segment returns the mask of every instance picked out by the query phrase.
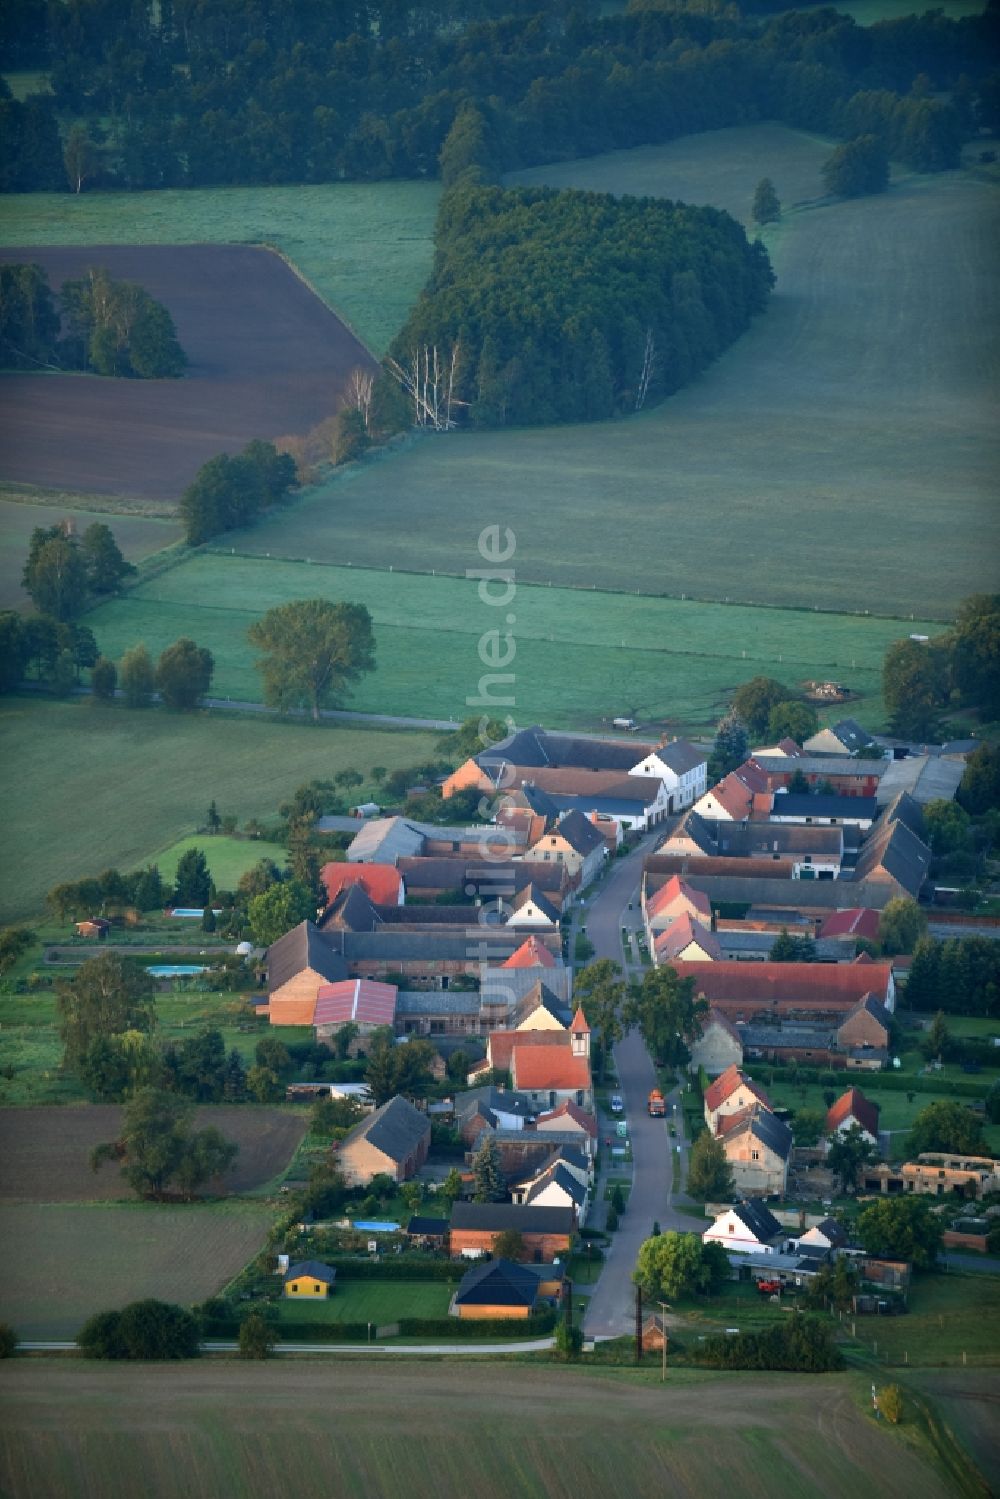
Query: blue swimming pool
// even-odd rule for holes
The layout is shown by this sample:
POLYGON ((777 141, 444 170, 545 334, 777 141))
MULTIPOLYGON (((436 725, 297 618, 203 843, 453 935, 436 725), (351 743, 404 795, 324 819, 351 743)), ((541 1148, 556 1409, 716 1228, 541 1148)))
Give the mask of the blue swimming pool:
POLYGON ((207 965, 179 964, 163 964, 148 967, 147 972, 152 976, 159 978, 170 978, 196 975, 207 971, 207 965))
POLYGON ((354 1225, 355 1229, 367 1232, 398 1232, 402 1226, 397 1222, 379 1220, 355 1220, 354 1225))

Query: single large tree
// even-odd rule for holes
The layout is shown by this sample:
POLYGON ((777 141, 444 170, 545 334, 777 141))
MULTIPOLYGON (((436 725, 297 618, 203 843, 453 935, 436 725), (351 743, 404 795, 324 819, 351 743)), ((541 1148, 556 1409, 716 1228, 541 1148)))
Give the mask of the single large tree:
POLYGON ((264 653, 257 664, 263 675, 265 702, 284 711, 297 706, 309 706, 314 721, 319 721, 321 707, 334 705, 354 681, 375 667, 375 642, 371 617, 364 605, 315 599, 290 602, 272 609, 248 630, 250 642, 264 653))
POLYGON ((198 647, 191 638, 183 637, 162 652, 156 667, 156 685, 166 706, 176 710, 190 710, 196 707, 209 688, 214 667, 214 658, 208 648, 198 647))
POLYGON ((935 1262, 942 1241, 944 1226, 923 1197, 896 1196, 877 1200, 862 1209, 858 1217, 856 1226, 858 1238, 869 1254, 901 1261, 908 1261, 918 1268, 928 1268, 935 1262))
POLYGON ((771 709, 768 720, 767 731, 768 738, 776 742, 787 737, 793 739, 800 745, 818 731, 819 723, 815 710, 805 703, 794 700, 779 702, 771 709))
POLYGON ((735 714, 746 726, 749 732, 758 740, 767 733, 768 719, 771 711, 776 705, 792 700, 794 695, 791 689, 775 679, 760 675, 739 686, 733 696, 732 709, 735 714))
POLYGON ((23 586, 40 612, 61 622, 71 619, 83 608, 86 601, 88 581, 86 561, 74 536, 62 532, 60 527, 41 529, 35 530, 23 576, 23 586))
POLYGON ((669 1065, 681 1064, 687 1058, 687 1043, 699 1036, 709 1008, 707 1001, 696 996, 694 978, 680 979, 675 970, 668 966, 648 969, 639 985, 633 988, 626 1011, 627 1021, 638 1025, 646 1045, 654 1059, 669 1065))
POLYGON ((967 1106, 957 1101, 946 1099, 934 1101, 921 1110, 913 1121, 907 1141, 908 1158, 927 1152, 951 1152, 970 1155, 982 1154, 984 1150, 983 1126, 967 1106))
POLYGON ((947 652, 937 644, 904 639, 892 643, 887 650, 883 665, 883 695, 892 731, 902 739, 930 740, 939 732, 941 716, 947 701, 949 664, 947 652))
POLYGON ((250 900, 247 910, 248 921, 254 942, 261 946, 269 946, 302 921, 316 919, 317 906, 315 897, 308 887, 293 878, 270 887, 250 900))
POLYGON ((720 779, 743 763, 749 755, 750 743, 747 726, 732 708, 718 723, 712 754, 709 761, 709 781, 720 779))
POLYGON ((197 1188, 228 1170, 238 1153, 238 1146, 225 1140, 214 1126, 196 1133, 189 1128, 195 1105, 176 1094, 151 1088, 138 1091, 125 1108, 121 1138, 97 1147, 91 1154, 91 1165, 96 1172, 106 1161, 117 1160, 122 1163, 122 1174, 137 1195, 143 1198, 161 1198, 174 1180, 186 1196, 191 1196, 197 1188))
POLYGON ((697 1136, 691 1149, 687 1181, 687 1190, 691 1196, 704 1200, 727 1201, 732 1197, 734 1188, 732 1170, 727 1160, 722 1142, 711 1134, 707 1129, 697 1136))
POLYGON ((127 708, 144 708, 150 704, 155 682, 155 670, 147 649, 144 644, 139 644, 126 652, 122 657, 119 670, 119 682, 127 708))
POLYGON ((1000 594, 989 595, 974 595, 964 600, 958 614, 953 637, 953 669, 956 684, 964 700, 979 707, 985 721, 1000 718, 1000 594))
POLYGON ((82 536, 81 549, 86 564, 90 589, 95 594, 110 594, 118 592, 125 577, 136 572, 136 568, 125 559, 110 528, 105 523, 93 522, 82 536))
POLYGON ((855 1123, 848 1131, 835 1135, 827 1153, 826 1166, 839 1179, 844 1192, 854 1190, 861 1167, 877 1158, 877 1149, 866 1139, 863 1131, 855 1123))
POLYGON ((882 950, 887 956, 912 953, 917 943, 927 930, 927 918, 925 913, 913 898, 900 896, 892 898, 883 909, 879 918, 879 942, 882 950))
POLYGON ((150 1032, 155 1026, 154 983, 145 969, 131 959, 114 952, 107 952, 82 963, 72 979, 58 980, 56 986, 56 1007, 60 1036, 65 1047, 63 1065, 68 1070, 76 1072, 92 1043, 99 1037, 117 1036, 129 1031, 150 1032))
POLYGON ((598 1081, 603 1082, 607 1058, 612 1048, 624 1033, 623 1012, 627 1001, 628 989, 619 964, 609 959, 599 959, 582 970, 575 980, 574 993, 592 1030, 598 1030, 601 1041, 598 1081))
POLYGON ((875 135, 865 134, 838 146, 822 167, 822 175, 827 192, 836 196, 851 197, 886 191, 889 181, 889 162, 885 147, 875 135))
POLYGON ((641 1245, 633 1278, 641 1288, 644 1296, 653 1301, 672 1300, 683 1297, 704 1297, 719 1291, 730 1277, 729 1260, 721 1245, 703 1240, 698 1234, 670 1231, 650 1237, 641 1245))
POLYGON ((197 848, 189 848, 183 853, 178 861, 175 878, 174 897, 175 903, 182 907, 203 907, 211 897, 212 883, 209 868, 203 851, 197 848))
POLYGON ((762 225, 777 221, 781 215, 781 209, 780 202, 771 178, 765 177, 758 182, 754 196, 751 211, 751 215, 755 223, 762 225))

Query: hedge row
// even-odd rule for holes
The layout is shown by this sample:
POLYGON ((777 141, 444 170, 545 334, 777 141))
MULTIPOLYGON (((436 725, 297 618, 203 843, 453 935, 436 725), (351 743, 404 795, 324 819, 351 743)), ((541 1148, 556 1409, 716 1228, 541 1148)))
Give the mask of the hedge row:
POLYGON ((866 1091, 876 1093, 881 1090, 921 1093, 948 1093, 966 1097, 982 1097, 986 1086, 985 1082, 975 1082, 971 1080, 947 1079, 941 1074, 924 1076, 901 1075, 894 1072, 867 1073, 860 1077, 845 1070, 836 1072, 807 1068, 755 1068, 752 1075, 764 1086, 779 1084, 799 1085, 818 1084, 842 1091, 853 1083, 866 1091))
POLYGON ((400 1335, 474 1339, 485 1336, 522 1337, 540 1337, 551 1333, 555 1325, 556 1315, 555 1311, 548 1310, 520 1320, 498 1318, 494 1319, 424 1318, 404 1318, 399 1320, 400 1335))
POLYGON ((345 1281, 366 1279, 429 1281, 458 1281, 465 1269, 455 1261, 443 1259, 428 1259, 400 1256, 389 1259, 374 1260, 343 1257, 326 1257, 324 1261, 337 1271, 337 1276, 345 1281))

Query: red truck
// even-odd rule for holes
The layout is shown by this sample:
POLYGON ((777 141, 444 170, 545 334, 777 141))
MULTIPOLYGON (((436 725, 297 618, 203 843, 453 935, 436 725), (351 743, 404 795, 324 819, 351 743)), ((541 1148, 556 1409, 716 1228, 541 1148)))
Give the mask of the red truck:
POLYGON ((664 1097, 662 1093, 659 1089, 654 1089, 648 1094, 647 1106, 649 1117, 665 1117, 666 1111, 666 1105, 664 1097))

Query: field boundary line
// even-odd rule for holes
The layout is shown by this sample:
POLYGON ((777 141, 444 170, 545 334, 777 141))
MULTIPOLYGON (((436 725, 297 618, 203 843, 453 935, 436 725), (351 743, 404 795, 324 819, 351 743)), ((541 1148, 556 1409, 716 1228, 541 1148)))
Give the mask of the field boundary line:
POLYGON ((381 366, 382 358, 359 332, 345 314, 338 308, 333 306, 282 247, 266 240, 249 241, 251 247, 259 248, 277 256, 300 282, 342 323, 376 363, 381 366))

